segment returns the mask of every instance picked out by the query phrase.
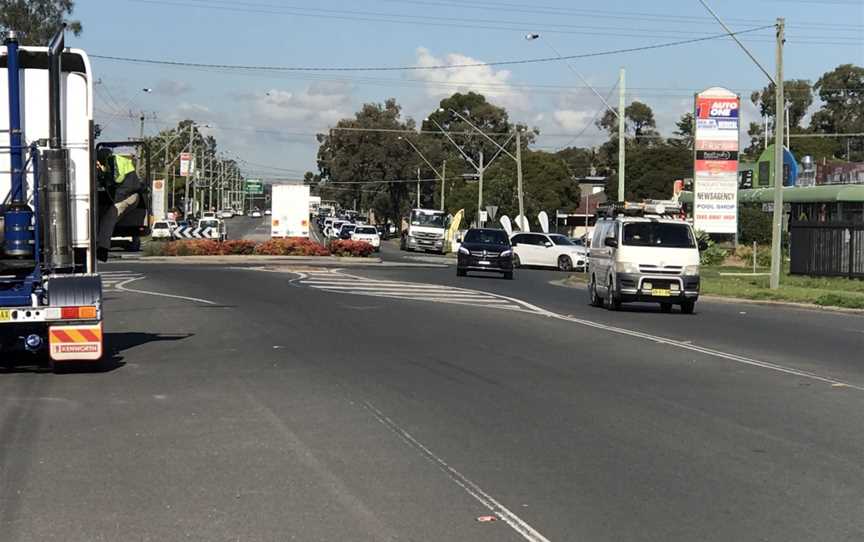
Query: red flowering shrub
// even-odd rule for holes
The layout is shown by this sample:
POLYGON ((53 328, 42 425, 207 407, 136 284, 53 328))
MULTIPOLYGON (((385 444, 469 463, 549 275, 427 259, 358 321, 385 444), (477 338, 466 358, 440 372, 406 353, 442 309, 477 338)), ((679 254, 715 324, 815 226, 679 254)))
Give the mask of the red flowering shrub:
POLYGON ((263 255, 292 256, 329 256, 330 252, 324 247, 307 238, 285 238, 283 239, 274 239, 258 244, 254 250, 254 254, 263 255))
POLYGON ((334 240, 329 243, 328 247, 331 253, 336 256, 344 256, 367 257, 374 252, 374 247, 370 244, 362 241, 340 240, 334 240))
POLYGON ((243 240, 228 240, 221 243, 221 250, 220 254, 229 255, 249 255, 254 253, 257 244, 253 241, 243 240))

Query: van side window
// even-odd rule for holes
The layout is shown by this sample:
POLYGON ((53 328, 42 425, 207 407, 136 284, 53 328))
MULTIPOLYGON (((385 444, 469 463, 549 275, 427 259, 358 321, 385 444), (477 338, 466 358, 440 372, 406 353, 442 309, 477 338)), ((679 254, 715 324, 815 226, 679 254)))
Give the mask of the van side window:
POLYGON ((597 224, 595 228, 594 235, 591 245, 593 247, 603 247, 603 241, 605 237, 605 233, 608 229, 608 223, 604 222, 597 224))

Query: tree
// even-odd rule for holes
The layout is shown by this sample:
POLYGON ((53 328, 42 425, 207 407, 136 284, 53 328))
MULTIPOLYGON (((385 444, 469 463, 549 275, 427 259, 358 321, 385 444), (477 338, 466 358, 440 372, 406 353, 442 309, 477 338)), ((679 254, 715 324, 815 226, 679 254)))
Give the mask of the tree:
MULTIPOLYGON (((693 156, 691 150, 664 142, 660 142, 649 146, 634 144, 627 144, 627 163, 625 187, 625 199, 638 201, 644 199, 667 199, 671 196, 674 180, 691 177, 693 173, 693 156)), ((617 173, 607 179, 606 193, 611 200, 617 199, 617 173)), ((617 158, 613 164, 617 170, 617 158)))
POLYGON ((415 127, 412 120, 402 121, 401 108, 392 97, 384 103, 368 103, 351 119, 341 119, 329 134, 319 134, 318 166, 323 190, 346 207, 371 207, 378 194, 387 193, 390 206, 377 209, 386 218, 395 220, 404 214, 408 200, 408 185, 403 181, 411 177, 411 171, 416 155, 409 145, 398 139, 400 132, 412 131, 415 127))
POLYGON ((671 139, 668 143, 692 150, 695 136, 695 122, 693 113, 689 112, 681 116, 681 118, 676 123, 676 129, 674 133, 679 139, 671 139))
MULTIPOLYGON (((853 133, 864 132, 864 68, 850 64, 844 64, 825 74, 817 81, 814 87, 822 103, 822 107, 814 114, 811 120, 811 131, 822 133, 853 133)), ((849 142, 849 149, 858 153, 857 158, 861 158, 864 153, 864 142, 859 138, 852 138, 849 142)), ((846 141, 842 140, 842 147, 845 152, 846 141)))
POLYGON ((65 22, 74 35, 79 36, 83 28, 79 21, 66 19, 66 15, 71 15, 75 4, 73 0, 0 0, 0 31, 15 30, 21 32, 21 44, 45 46, 65 22))
POLYGON ((591 176, 597 174, 597 159, 596 154, 593 149, 589 148, 568 147, 560 150, 555 154, 564 160, 570 169, 571 174, 577 178, 591 176))
MULTIPOLYGON (((789 106, 789 123, 792 128, 797 128, 813 102, 813 89, 810 81, 801 79, 784 80, 784 94, 789 106)), ((760 90, 751 94, 751 102, 760 109, 760 115, 769 117, 769 125, 773 126, 776 107, 776 100, 775 96, 776 86, 772 83, 760 90)))
MULTIPOLYGON (((625 134, 631 135, 637 137, 654 136, 658 133, 655 131, 656 125, 652 109, 647 105, 638 101, 634 101, 625 108, 625 134)), ((604 114, 596 123, 598 128, 606 130, 612 138, 617 138, 619 121, 616 114, 612 111, 607 109, 604 114)), ((651 139, 646 137, 646 140, 651 139)))

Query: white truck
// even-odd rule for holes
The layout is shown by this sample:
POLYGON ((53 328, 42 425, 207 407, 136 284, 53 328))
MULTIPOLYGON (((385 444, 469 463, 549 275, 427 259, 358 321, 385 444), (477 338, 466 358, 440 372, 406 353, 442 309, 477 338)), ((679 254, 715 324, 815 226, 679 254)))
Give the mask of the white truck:
POLYGON ((407 228, 402 233, 400 245, 401 250, 410 251, 418 250, 423 251, 434 251, 442 254, 446 251, 445 240, 448 224, 446 212, 436 210, 415 208, 411 210, 407 222, 407 228))
POLYGON ((272 206, 271 225, 271 238, 302 237, 309 237, 310 223, 309 225, 310 189, 308 185, 286 184, 273 184, 271 202, 272 206))
POLYGON ((317 215, 319 209, 321 205, 321 196, 309 196, 309 211, 311 215, 317 215))

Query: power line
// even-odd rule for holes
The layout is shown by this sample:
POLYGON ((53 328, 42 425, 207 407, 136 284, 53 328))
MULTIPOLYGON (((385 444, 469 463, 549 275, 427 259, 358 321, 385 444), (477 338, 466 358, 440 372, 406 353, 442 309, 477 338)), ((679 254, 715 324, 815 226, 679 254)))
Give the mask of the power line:
MULTIPOLYGON (((561 56, 528 59, 443 65, 419 66, 389 66, 349 67, 298 67, 215 64, 136 58, 94 54, 89 57, 105 60, 132 63, 227 70, 277 72, 358 72, 362 71, 379 72, 406 71, 426 71, 520 65, 539 63, 556 62, 563 60, 579 59, 653 50, 725 38, 730 35, 724 33, 701 37, 634 47, 561 56)), ((745 34, 773 28, 773 24, 739 31, 732 33, 736 35, 745 34)))

